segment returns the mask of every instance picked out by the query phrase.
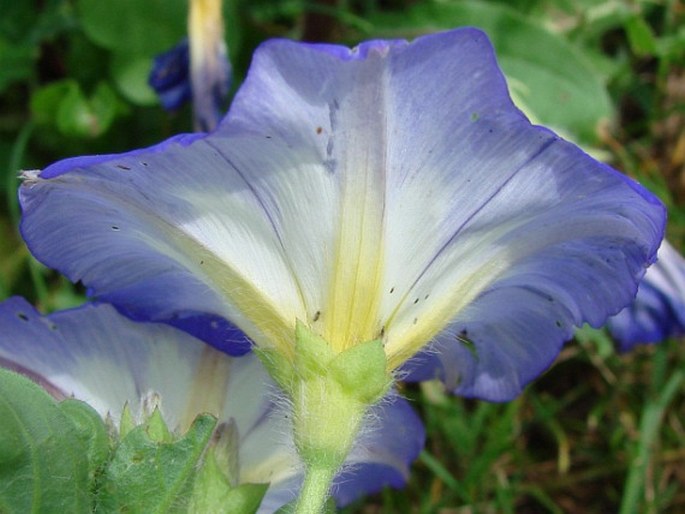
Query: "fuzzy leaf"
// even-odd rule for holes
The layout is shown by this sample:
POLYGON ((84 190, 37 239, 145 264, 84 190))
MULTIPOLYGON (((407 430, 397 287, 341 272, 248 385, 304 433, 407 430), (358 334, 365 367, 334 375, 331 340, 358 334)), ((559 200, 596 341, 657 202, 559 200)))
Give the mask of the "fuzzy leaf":
POLYGON ((173 442, 156 442, 148 435, 146 425, 141 425, 131 430, 121 442, 103 476, 99 493, 98 512, 120 512, 150 514, 186 511, 192 485, 197 467, 217 422, 215 418, 209 415, 202 415, 197 418, 184 436, 173 442))
POLYGON ((90 406, 82 401, 70 398, 59 403, 58 406, 62 413, 66 415, 74 425, 77 437, 85 448, 88 462, 88 476, 90 481, 94 480, 99 469, 105 462, 109 454, 109 437, 106 426, 98 413, 90 406))
POLYGON ((0 510, 3 514, 48 512, 65 513, 91 513, 88 477, 88 442, 81 439, 70 418, 64 414, 53 399, 38 386, 26 378, 16 373, 0 369, 0 462, 0 510))

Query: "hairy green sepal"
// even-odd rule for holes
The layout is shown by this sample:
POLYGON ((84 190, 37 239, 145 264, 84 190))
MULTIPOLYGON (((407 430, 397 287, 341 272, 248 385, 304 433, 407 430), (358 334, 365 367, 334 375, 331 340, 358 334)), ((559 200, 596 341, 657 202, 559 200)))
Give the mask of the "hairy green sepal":
POLYGON ((318 513, 323 511, 331 481, 342 466, 362 426, 364 417, 371 406, 384 396, 392 384, 392 377, 387 371, 387 361, 381 340, 366 341, 340 353, 335 353, 326 341, 299 321, 296 327, 294 360, 290 360, 272 351, 261 351, 262 359, 271 375, 291 398, 293 407, 293 426, 295 443, 306 469, 306 477, 300 497, 293 511, 297 513, 318 513))

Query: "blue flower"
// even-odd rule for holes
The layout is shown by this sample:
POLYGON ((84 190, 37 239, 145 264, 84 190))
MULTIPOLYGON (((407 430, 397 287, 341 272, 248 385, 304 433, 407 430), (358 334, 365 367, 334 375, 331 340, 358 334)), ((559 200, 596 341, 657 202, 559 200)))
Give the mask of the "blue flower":
MULTIPOLYGON (((183 433, 198 414, 209 412, 216 416, 220 423, 232 422, 238 433, 238 483, 271 483, 259 513, 272 512, 293 499, 302 479, 302 471, 288 427, 287 414, 274 403, 274 385, 256 357, 231 358, 183 332, 166 325, 132 322, 107 305, 92 305, 43 317, 23 299, 13 298, 0 304, 0 365, 26 375, 59 399, 73 397, 87 402, 103 416, 118 421, 126 403, 139 421, 152 398, 159 398, 162 415, 169 426, 183 433)), ((376 419, 376 429, 366 432, 347 461, 349 465, 338 477, 334 496, 340 506, 387 485, 402 487, 409 474, 409 465, 418 455, 424 443, 423 426, 405 401, 395 397, 391 401, 378 406, 372 414, 376 419)))
POLYGON ((658 343, 670 337, 682 336, 685 332, 685 260, 665 239, 657 254, 658 260, 647 271, 639 286, 635 300, 618 314, 608 320, 607 327, 622 351, 628 351, 639 343, 658 343))
POLYGON ((211 331, 218 318, 235 325, 260 347, 293 359, 295 326, 298 319, 340 352, 371 339, 382 338, 390 370, 398 369, 414 357, 439 360, 440 374, 461 394, 495 400, 510 399, 549 365, 576 327, 585 322, 597 327, 630 302, 664 235, 664 206, 644 188, 544 128, 533 126, 512 103, 489 41, 481 31, 465 28, 406 41, 370 41, 353 48, 277 40, 262 44, 226 118, 213 133, 178 136, 153 147, 123 154, 73 158, 25 174, 19 197, 24 211, 21 230, 32 252, 42 262, 85 284, 96 298, 138 318, 178 323, 224 350, 232 345, 224 330, 211 331))
POLYGON ((189 44, 187 39, 183 39, 178 45, 164 53, 157 55, 154 59, 153 66, 148 81, 149 85, 155 90, 164 109, 171 111, 175 111, 192 98, 192 91, 190 81, 190 63, 189 44))
POLYGON ((214 129, 222 117, 224 110, 224 102, 229 90, 232 72, 225 43, 221 0, 190 0, 188 27, 189 37, 170 50, 155 57, 148 83, 157 93, 164 108, 171 111, 176 110, 192 98, 195 130, 209 131, 214 129))

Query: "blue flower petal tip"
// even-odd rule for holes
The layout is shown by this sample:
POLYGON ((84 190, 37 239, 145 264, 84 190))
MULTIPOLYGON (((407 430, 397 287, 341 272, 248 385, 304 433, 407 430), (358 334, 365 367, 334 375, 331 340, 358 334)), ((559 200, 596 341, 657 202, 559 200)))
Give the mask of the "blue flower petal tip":
POLYGON ((635 300, 619 313, 608 320, 607 327, 618 344, 620 351, 630 351, 639 343, 658 343, 672 337, 678 337, 685 334, 685 260, 679 252, 665 240, 659 249, 657 261, 649 267, 639 286, 635 300))

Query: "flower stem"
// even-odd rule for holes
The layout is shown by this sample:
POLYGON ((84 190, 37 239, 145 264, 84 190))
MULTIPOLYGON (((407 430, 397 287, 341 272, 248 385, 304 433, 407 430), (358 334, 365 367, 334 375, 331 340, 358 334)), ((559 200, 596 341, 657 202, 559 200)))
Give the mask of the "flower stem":
POLYGON ((330 486, 335 475, 341 468, 362 426, 365 414, 370 406, 347 394, 336 380, 329 376, 319 376, 299 381, 293 389, 295 444, 305 466, 305 478, 295 511, 296 514, 322 514, 327 500, 330 495, 330 486))
POLYGON ((330 486, 337 470, 318 467, 308 467, 306 471, 304 482, 294 512, 296 514, 319 514, 324 512, 324 508, 329 495, 330 486))

